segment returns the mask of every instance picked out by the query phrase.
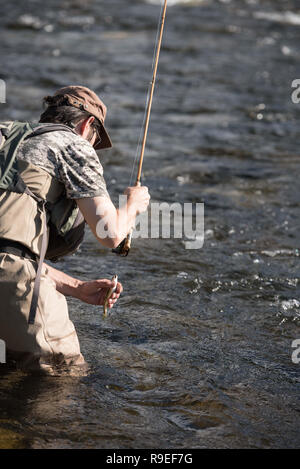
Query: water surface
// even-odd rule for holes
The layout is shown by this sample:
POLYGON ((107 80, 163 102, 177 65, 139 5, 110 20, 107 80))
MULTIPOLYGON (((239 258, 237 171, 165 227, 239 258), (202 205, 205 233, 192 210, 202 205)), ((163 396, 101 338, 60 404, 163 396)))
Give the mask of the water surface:
MULTIPOLYGON (((82 279, 109 277, 116 272, 124 286, 124 294, 108 319, 103 322, 100 309, 69 300, 70 315, 77 329, 83 352, 92 369, 87 377, 36 378, 13 370, 0 377, 0 447, 61 448, 299 448, 299 365, 292 363, 292 341, 300 337, 299 240, 300 193, 299 188, 299 106, 291 102, 292 81, 299 76, 300 11, 296 1, 208 1, 170 2, 167 19, 144 167, 143 182, 149 186, 153 202, 205 202, 205 242, 202 250, 186 250, 184 239, 136 240, 129 257, 122 259, 101 248, 89 232, 79 253, 59 263, 58 268, 82 279)), ((146 91, 151 75, 153 49, 161 2, 106 0, 102 1, 52 0, 48 2, 15 0, 1 6, 0 77, 7 82, 7 105, 1 105, 1 119, 38 119, 42 97, 67 84, 83 84, 97 90, 109 108, 107 124, 115 147, 101 156, 109 189, 114 202, 129 182, 144 110, 146 91)))

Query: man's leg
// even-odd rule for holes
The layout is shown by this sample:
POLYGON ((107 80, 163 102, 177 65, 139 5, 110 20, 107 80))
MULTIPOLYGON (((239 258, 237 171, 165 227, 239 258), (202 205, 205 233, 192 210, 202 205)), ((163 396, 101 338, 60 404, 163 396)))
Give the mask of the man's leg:
POLYGON ((51 373, 59 368, 71 371, 88 368, 81 353, 78 338, 73 324, 69 318, 66 298, 56 290, 55 284, 44 272, 41 277, 39 299, 35 322, 32 326, 28 324, 28 319, 34 281, 36 273, 35 265, 32 261, 9 254, 0 254, 0 296, 1 300, 0 311, 0 338, 5 341, 10 356, 14 355, 22 367, 29 370, 41 370, 51 373))

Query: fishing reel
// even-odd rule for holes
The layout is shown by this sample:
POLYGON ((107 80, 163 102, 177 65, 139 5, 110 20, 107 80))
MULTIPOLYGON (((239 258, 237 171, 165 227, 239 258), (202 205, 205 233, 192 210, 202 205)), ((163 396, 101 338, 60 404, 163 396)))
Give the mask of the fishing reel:
POLYGON ((112 252, 123 257, 127 257, 129 253, 131 246, 131 234, 124 238, 124 239, 116 248, 112 249, 112 252))

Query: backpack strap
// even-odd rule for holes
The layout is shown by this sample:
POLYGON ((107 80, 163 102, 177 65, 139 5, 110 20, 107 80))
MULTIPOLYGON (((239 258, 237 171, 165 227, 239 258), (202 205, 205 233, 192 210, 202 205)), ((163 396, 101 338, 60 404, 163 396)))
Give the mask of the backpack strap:
POLYGON ((74 129, 66 125, 62 124, 45 123, 34 128, 33 132, 25 137, 25 140, 29 138, 30 138, 44 134, 49 132, 58 131, 65 131, 70 132, 76 135, 78 135, 77 134, 74 129))
POLYGON ((38 302, 40 287, 41 278, 43 263, 44 262, 48 244, 47 227, 47 222, 46 224, 47 219, 45 205, 43 202, 42 208, 45 219, 44 227, 43 228, 42 243, 39 261, 35 279, 34 284, 32 297, 30 309, 29 313, 28 324, 34 324, 36 315, 37 305, 38 307, 38 302))
POLYGON ((38 302, 40 286, 42 270, 43 263, 45 259, 48 244, 47 221, 47 216, 45 207, 46 201, 32 193, 20 175, 15 186, 16 192, 20 193, 24 193, 30 196, 41 206, 43 214, 45 220, 43 228, 42 243, 36 275, 34 283, 33 291, 28 321, 28 324, 34 324, 38 302))

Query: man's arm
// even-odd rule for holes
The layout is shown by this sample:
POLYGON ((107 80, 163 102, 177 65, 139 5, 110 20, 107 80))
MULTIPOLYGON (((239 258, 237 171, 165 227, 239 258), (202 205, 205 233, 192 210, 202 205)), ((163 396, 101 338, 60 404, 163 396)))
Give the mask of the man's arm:
POLYGON ((146 210, 149 204, 150 196, 147 187, 128 187, 124 193, 127 197, 127 203, 117 209, 108 197, 104 197, 84 198, 75 200, 80 210, 91 229, 94 235, 101 244, 109 248, 116 248, 127 235, 134 226, 136 216, 140 213, 146 210))
MULTIPOLYGON (((77 199, 77 203, 85 219, 89 225, 98 241, 105 246, 110 247, 116 247, 126 237, 130 230, 134 225, 135 219, 137 214, 146 210, 149 204, 150 196, 146 187, 128 187, 125 192, 127 196, 127 202, 124 206, 117 209, 108 197, 100 197, 77 199)), ((71 296, 89 304, 98 305, 102 305, 104 301, 108 289, 113 287, 114 283, 107 279, 99 279, 91 281, 82 281, 72 277, 44 263, 45 273, 55 282, 56 288, 59 292, 66 296, 71 296)), ((111 296, 108 304, 111 308, 119 297, 124 288, 119 282, 115 291, 111 296)))
MULTIPOLYGON (((45 274, 50 277, 55 282, 56 288, 59 292, 66 296, 71 296, 89 304, 98 305, 103 305, 104 300, 108 289, 113 287, 113 282, 107 279, 99 279, 91 281, 82 281, 72 277, 44 263, 45 274)), ((109 307, 112 307, 119 297, 123 289, 122 284, 118 282, 116 290, 112 295, 109 301, 109 307)))

